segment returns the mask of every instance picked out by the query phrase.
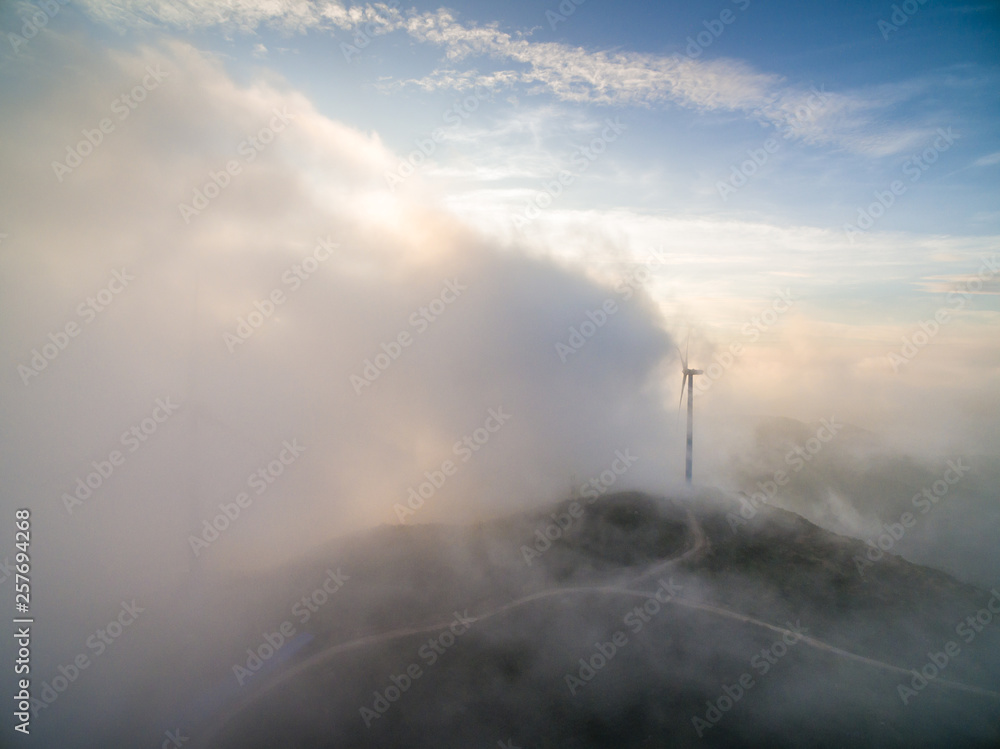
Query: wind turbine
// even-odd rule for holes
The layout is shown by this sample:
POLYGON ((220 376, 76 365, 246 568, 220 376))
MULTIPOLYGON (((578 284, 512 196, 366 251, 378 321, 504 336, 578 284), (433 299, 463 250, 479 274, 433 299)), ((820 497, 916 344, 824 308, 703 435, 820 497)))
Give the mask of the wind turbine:
POLYGON ((678 415, 686 387, 688 392, 687 416, 686 454, 685 473, 686 483, 691 486, 692 480, 693 425, 693 376, 703 374, 703 370, 688 368, 687 353, 689 349, 690 338, 688 338, 685 352, 682 358, 682 387, 678 407, 678 415))

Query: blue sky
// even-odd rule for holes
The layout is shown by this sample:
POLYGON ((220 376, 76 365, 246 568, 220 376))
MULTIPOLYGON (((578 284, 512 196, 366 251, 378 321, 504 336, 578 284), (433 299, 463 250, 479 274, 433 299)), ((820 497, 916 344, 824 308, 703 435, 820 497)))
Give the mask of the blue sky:
MULTIPOLYGON (((869 204, 872 190, 914 175, 904 172, 907 162, 933 144, 936 128, 951 128, 958 140, 879 223, 878 229, 973 235, 995 232, 998 218, 994 190, 1000 141, 996 135, 996 10, 988 5, 925 4, 885 39, 878 21, 892 21, 892 5, 804 8, 789 4, 666 4, 656 7, 583 3, 552 29, 544 11, 559 13, 559 7, 454 7, 453 42, 436 44, 399 30, 375 38, 346 63, 338 45, 352 43, 352 30, 318 22, 302 33, 277 32, 252 19, 253 34, 228 30, 231 41, 219 40, 217 24, 183 35, 222 55, 237 76, 265 66, 306 91, 323 113, 360 128, 377 131, 387 145, 404 153, 441 123, 441 116, 462 92, 457 82, 502 71, 522 73, 532 66, 504 56, 515 39, 525 44, 537 71, 562 50, 580 49, 582 63, 603 53, 637 55, 648 67, 673 58, 687 59, 694 39, 697 66, 718 65, 715 88, 692 81, 675 97, 654 81, 646 85, 617 81, 599 94, 587 85, 571 94, 553 89, 567 83, 549 70, 527 82, 490 82, 491 93, 468 123, 481 136, 507 132, 510 121, 537 121, 537 131, 510 133, 493 154, 493 162, 531 151, 539 176, 556 168, 573 149, 572 122, 598 121, 608 114, 623 116, 631 132, 608 158, 602 176, 615 169, 632 187, 592 177, 566 201, 603 209, 626 205, 642 210, 771 220, 833 229, 856 220, 857 208, 869 204), (817 126, 782 142, 782 148, 748 186, 724 202, 718 198, 718 184, 781 124, 780 113, 756 111, 767 99, 783 98, 791 108, 812 86, 831 94, 830 111, 816 110, 817 126), (449 59, 473 30, 492 26, 508 37, 482 53, 473 52, 460 59, 449 59), (733 21, 704 49, 696 39, 705 40, 725 10, 733 21), (737 92, 752 80, 761 88, 750 102, 737 92)), ((435 159, 460 161, 462 145, 455 142, 435 159)), ((415 7, 405 17, 434 14, 434 7, 415 7)))
MULTIPOLYGON (((222 4, 200 0, 55 3, 37 35, 26 25, 39 7, 18 1, 0 7, 0 127, 5 183, 0 212, 8 330, 7 376, 13 391, 26 386, 19 368, 116 264, 131 263, 166 280, 128 318, 130 326, 163 319, 164 355, 188 350, 194 328, 209 360, 238 315, 313 238, 333 231, 354 254, 324 268, 326 284, 384 284, 331 318, 286 307, 254 342, 270 366, 322 354, 332 357, 294 376, 323 371, 345 384, 353 362, 399 328, 387 309, 430 292, 458 264, 487 251, 505 262, 540 263, 586 285, 550 300, 550 344, 604 298, 635 281, 628 324, 605 336, 606 355, 635 363, 634 371, 589 373, 603 384, 628 381, 655 404, 646 433, 672 445, 678 344, 690 339, 692 363, 709 366, 735 345, 753 343, 705 389, 698 408, 704 431, 725 443, 734 414, 815 420, 835 413, 903 449, 937 456, 958 448, 995 453, 1000 366, 997 254, 1000 231, 998 12, 994 4, 953 2, 863 3, 720 2, 400 5, 251 0, 222 4), (151 64, 171 72, 65 179, 53 178, 53 165, 110 111, 108 103, 138 84, 151 64), (193 220, 176 209, 232 158, 244 171, 193 220), (295 122, 247 162, 239 146, 284 107, 295 122), (949 315, 931 342, 900 364, 901 352, 941 308, 949 315), (750 337, 747 329, 784 294, 795 299, 790 309, 750 337), (317 347, 311 335, 349 322, 342 343, 317 347)), ((436 391, 397 432, 411 434, 372 448, 357 465, 373 465, 398 452, 417 465, 452 435, 451 427, 414 426, 443 405, 436 391)), ((540 270, 489 299, 515 307, 542 290, 540 270)), ((519 340, 498 312, 480 339, 519 340)), ((316 486, 348 481, 327 468, 311 478, 316 486)), ((569 446, 555 474, 572 470, 569 446)), ((536 370, 524 362, 516 377, 531 380, 536 370)), ((112 338, 91 353, 117 351, 112 338)), ((375 487, 389 493, 404 475, 375 487)), ((39 393, 59 382, 47 373, 39 393)))
MULTIPOLYGON (((39 657, 50 674, 126 599, 170 602, 213 574, 284 564, 359 529, 398 523, 463 523, 551 506, 610 470, 620 453, 636 457, 612 487, 684 497, 685 420, 680 414, 682 350, 695 369, 693 482, 701 495, 736 500, 783 471, 796 474, 772 501, 835 533, 874 539, 956 460, 968 474, 897 548, 903 556, 989 587, 1000 569, 1000 182, 1000 10, 995 2, 925 0, 804 3, 756 0, 377 4, 340 0, 8 0, 0 3, 0 496, 2 508, 30 508, 39 595, 39 657), (207 549, 192 543, 218 516, 234 520, 207 549), (430 481, 435 488, 410 518, 395 509, 430 481), (799 471, 787 459, 811 440, 823 452, 799 471), (822 423, 840 424, 829 444, 817 436, 822 423)), ((77 737, 88 704, 66 696, 38 730, 77 737)))
MULTIPOLYGON (((857 208, 868 204, 872 191, 902 176, 907 160, 932 145, 936 128, 951 128, 958 140, 878 224, 879 230, 978 235, 996 232, 996 160, 1000 145, 993 124, 997 111, 997 10, 988 4, 924 3, 895 30, 880 30, 879 21, 892 23, 893 4, 857 3, 809 8, 791 3, 740 3, 580 4, 563 22, 545 12, 561 14, 559 5, 453 6, 449 41, 434 42, 400 28, 373 39, 347 62, 338 45, 351 43, 356 27, 347 21, 322 18, 320 3, 308 15, 244 3, 227 15, 196 3, 178 4, 188 9, 181 22, 160 3, 84 3, 68 7, 51 28, 78 29, 113 47, 172 36, 222 57, 232 76, 244 80, 263 71, 276 72, 309 96, 323 114, 358 128, 377 132, 387 145, 403 153, 435 127, 472 76, 488 76, 489 95, 468 123, 480 136, 502 132, 512 121, 537 121, 537 131, 510 134, 494 153, 494 160, 531 150, 538 173, 555 169, 574 144, 568 128, 612 114, 623 116, 630 133, 604 161, 602 177, 614 169, 632 188, 593 177, 568 200, 592 207, 633 206, 640 210, 772 220, 834 229, 856 219, 857 208), (749 185, 725 201, 718 199, 718 182, 764 142, 813 86, 834 99, 811 114, 818 121, 787 141, 749 185), (604 54, 633 56, 646 68, 676 59, 696 65, 688 74, 643 82, 611 79, 602 92, 574 78, 573 66, 552 70, 553 56, 577 49, 579 66, 604 54), (505 36, 455 59, 464 42, 486 27, 505 36), (522 61, 512 59, 516 39, 524 48, 522 61), (778 98, 785 110, 759 111, 778 98), (667 89, 679 77, 683 85, 672 96, 667 89), (718 77, 709 83, 697 78, 709 70, 718 77), (758 89, 747 99, 748 83, 758 89)), ((397 12, 386 23, 398 28, 407 19, 432 18, 438 9, 428 4, 397 12)), ((436 160, 460 161, 461 143, 438 153, 436 160)), ((8 6, 6 29, 17 28, 17 5, 8 6)), ((605 75, 621 75, 621 65, 604 60, 605 75)))

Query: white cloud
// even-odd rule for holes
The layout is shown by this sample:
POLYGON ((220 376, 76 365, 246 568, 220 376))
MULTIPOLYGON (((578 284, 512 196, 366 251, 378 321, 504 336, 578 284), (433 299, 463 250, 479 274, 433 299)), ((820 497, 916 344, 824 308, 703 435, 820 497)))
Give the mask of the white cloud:
MULTIPOLYGON (((376 137, 324 117, 304 96, 273 77, 237 85, 217 61, 178 41, 129 53, 85 50, 53 32, 38 65, 88 71, 80 80, 51 75, 31 105, 5 115, 9 139, 0 142, 1 198, 5 207, 2 304, 3 362, 4 474, 32 487, 52 514, 65 513, 58 498, 72 484, 74 471, 114 447, 118 435, 166 393, 183 405, 171 430, 141 453, 145 468, 125 474, 80 513, 99 520, 86 541, 124 553, 109 538, 127 534, 145 555, 134 574, 187 568, 190 558, 186 536, 286 439, 298 438, 309 451, 218 547, 218 557, 256 555, 265 547, 280 558, 353 528, 397 520, 391 506, 453 452, 453 443, 480 426, 488 408, 504 407, 515 419, 429 503, 420 520, 461 519, 557 496, 575 467, 596 465, 625 445, 664 452, 662 403, 645 381, 670 349, 668 337, 648 308, 634 307, 615 316, 615 331, 589 344, 583 366, 562 365, 554 346, 605 293, 579 273, 513 248, 501 249, 416 190, 388 191, 382 173, 397 159, 376 137), (49 164, 106 114, 112 93, 130 89, 150 65, 160 65, 169 76, 60 184, 49 164), (76 307, 122 266, 137 280, 26 387, 17 373, 49 335, 77 318, 76 307), (358 396, 349 380, 404 330, 418 341, 358 396), (468 286, 455 308, 420 335, 410 317, 437 296, 448 278, 468 286), (231 354, 225 338, 276 287, 287 292, 287 300, 231 354), (341 247, 293 294, 283 277, 327 234, 341 247), (274 121, 274 110, 289 112, 293 120, 249 160, 239 145, 274 121), (212 200, 187 223, 178 210, 199 188, 212 200), (241 168, 219 191, 205 189, 234 159, 241 168), (59 435, 42 449, 36 444, 55 424, 59 435)), ((632 474, 663 477, 666 469, 651 460, 632 474)))
POLYGON ((252 33, 264 26, 291 33, 321 27, 329 21, 337 25, 348 25, 347 13, 340 3, 303 0, 232 0, 223 4, 212 0, 116 0, 112 3, 101 0, 82 0, 78 4, 96 19, 120 29, 138 26, 151 26, 160 25, 187 30, 216 27, 226 30, 252 33))
POLYGON ((978 167, 995 165, 1000 163, 1000 151, 980 157, 972 165, 978 167))
POLYGON ((383 89, 407 83, 425 90, 467 91, 477 86, 505 90, 517 84, 529 93, 546 93, 562 101, 603 106, 659 106, 670 104, 705 112, 717 111, 738 112, 749 118, 786 130, 808 142, 834 145, 877 156, 898 152, 919 140, 926 132, 909 128, 902 131, 877 124, 880 113, 896 99, 910 95, 912 86, 896 86, 868 94, 824 92, 818 106, 816 92, 788 82, 781 76, 758 71, 741 61, 726 59, 706 60, 618 51, 595 51, 559 43, 535 41, 502 31, 495 24, 483 26, 462 24, 446 9, 425 13, 405 13, 381 3, 347 6, 334 2, 312 3, 302 0, 241 0, 223 5, 204 0, 175 3, 164 0, 84 0, 84 7, 95 18, 116 26, 157 24, 184 29, 214 27, 251 34, 265 27, 291 34, 317 28, 382 33, 403 30, 414 39, 441 47, 448 64, 424 76, 382 85, 383 89), (459 69, 455 64, 473 58, 488 58, 517 67, 482 73, 473 68, 459 69))

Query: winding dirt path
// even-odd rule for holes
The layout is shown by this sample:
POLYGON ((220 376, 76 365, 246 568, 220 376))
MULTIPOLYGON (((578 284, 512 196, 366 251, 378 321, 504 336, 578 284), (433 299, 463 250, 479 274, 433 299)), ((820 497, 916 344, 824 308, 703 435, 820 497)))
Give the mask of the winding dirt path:
MULTIPOLYGON (((657 564, 629 581, 626 585, 601 585, 552 588, 527 595, 483 613, 465 619, 474 623, 484 621, 538 601, 559 596, 598 594, 626 596, 654 599, 664 602, 653 593, 630 587, 704 553, 710 544, 699 522, 689 508, 687 514, 692 543, 688 549, 678 556, 657 564)), ((204 741, 196 742, 196 746, 208 745, 212 738, 234 717, 267 694, 339 654, 358 649, 420 634, 429 634, 446 629, 456 620, 452 617, 446 621, 424 626, 399 628, 374 635, 369 635, 330 646, 289 668, 250 694, 220 718, 208 731, 204 741)), ((850 652, 813 637, 722 607, 673 596, 667 601, 667 605, 675 605, 712 614, 769 630, 781 635, 790 635, 799 638, 798 642, 828 653, 885 671, 909 677, 913 671, 895 665, 850 652)), ((943 688, 952 689, 1000 700, 1000 693, 982 688, 936 677, 928 682, 943 688)))
POLYGON ((686 511, 688 522, 688 526, 693 542, 685 552, 678 556, 657 564, 631 580, 630 585, 634 585, 640 581, 659 574, 684 562, 701 557, 710 546, 709 542, 699 522, 689 507, 686 511))

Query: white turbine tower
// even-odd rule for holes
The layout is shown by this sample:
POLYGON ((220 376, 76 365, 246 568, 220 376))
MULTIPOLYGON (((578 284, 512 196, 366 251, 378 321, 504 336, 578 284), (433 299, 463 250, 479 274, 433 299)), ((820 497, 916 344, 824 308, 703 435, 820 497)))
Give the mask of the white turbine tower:
POLYGON ((687 416, 686 451, 685 476, 688 486, 692 483, 693 423, 693 376, 703 374, 703 370, 688 368, 687 353, 689 346, 690 339, 688 339, 685 352, 682 358, 682 387, 678 407, 678 416, 686 387, 688 392, 687 416))

